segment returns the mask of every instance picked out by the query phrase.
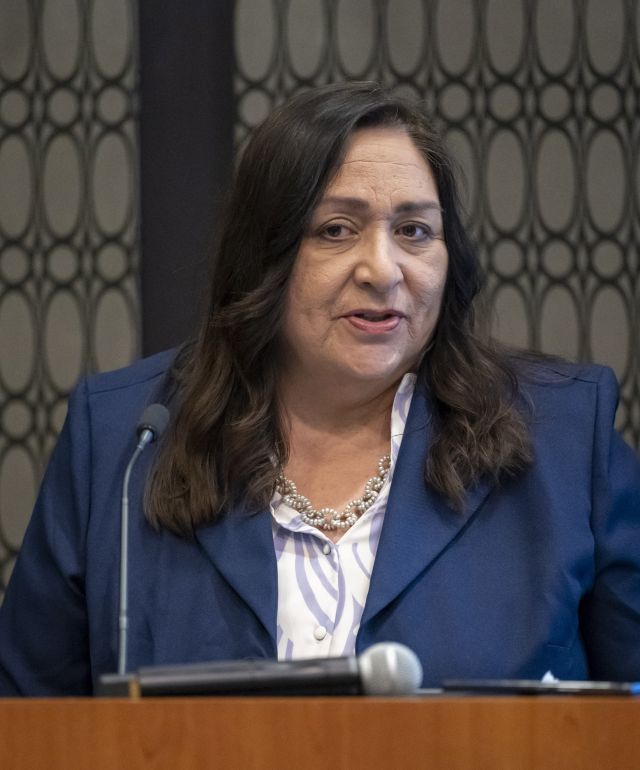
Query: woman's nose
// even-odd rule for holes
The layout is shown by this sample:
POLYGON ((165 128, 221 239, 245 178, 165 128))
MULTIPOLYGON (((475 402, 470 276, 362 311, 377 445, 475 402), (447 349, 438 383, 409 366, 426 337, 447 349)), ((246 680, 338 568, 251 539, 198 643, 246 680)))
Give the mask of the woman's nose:
POLYGON ((379 292, 387 292, 403 280, 403 274, 398 261, 398 246, 390 234, 383 232, 377 232, 362 240, 358 247, 357 261, 354 272, 354 277, 357 283, 364 286, 368 286, 379 292))

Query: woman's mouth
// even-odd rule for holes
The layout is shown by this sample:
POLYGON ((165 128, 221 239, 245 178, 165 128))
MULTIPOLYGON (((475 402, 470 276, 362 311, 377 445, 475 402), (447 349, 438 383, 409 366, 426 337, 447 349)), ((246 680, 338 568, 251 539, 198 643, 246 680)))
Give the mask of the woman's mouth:
POLYGON ((404 316, 398 312, 393 310, 376 311, 372 310, 358 310, 347 313, 344 317, 353 327, 368 334, 386 334, 395 330, 404 316))

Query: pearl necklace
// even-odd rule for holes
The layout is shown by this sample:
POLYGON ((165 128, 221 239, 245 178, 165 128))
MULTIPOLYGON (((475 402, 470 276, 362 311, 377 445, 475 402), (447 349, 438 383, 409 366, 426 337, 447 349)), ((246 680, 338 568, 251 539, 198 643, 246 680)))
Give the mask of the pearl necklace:
POLYGON ((359 498, 350 501, 341 514, 332 508, 315 509, 307 497, 299 493, 294 482, 284 476, 281 471, 276 480, 276 489, 282 495, 284 503, 298 512, 302 521, 307 524, 325 530, 347 529, 352 526, 358 519, 377 499, 389 472, 390 464, 390 455, 386 454, 378 462, 378 474, 370 478, 366 483, 363 495, 359 498))

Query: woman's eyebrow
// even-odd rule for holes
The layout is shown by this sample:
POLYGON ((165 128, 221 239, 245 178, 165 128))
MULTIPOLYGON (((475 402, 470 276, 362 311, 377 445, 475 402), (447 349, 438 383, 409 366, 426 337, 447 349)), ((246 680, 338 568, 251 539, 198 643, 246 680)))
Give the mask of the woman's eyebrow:
POLYGON ((442 214, 443 210, 438 201, 430 200, 425 200, 423 201, 411 201, 403 202, 394 207, 394 212, 399 213, 416 213, 424 211, 436 211, 442 214))
MULTIPOLYGON (((329 196, 324 198, 319 202, 318 207, 323 206, 337 206, 347 209, 359 211, 367 211, 370 207, 368 201, 357 197, 341 196, 329 196)), ((394 206, 393 213, 414 213, 431 210, 442 212, 442 208, 436 200, 428 200, 408 201, 404 201, 394 206)))
POLYGON ((363 211, 370 209, 367 201, 356 197, 342 196, 327 196, 319 202, 318 206, 337 206, 342 208, 363 211))

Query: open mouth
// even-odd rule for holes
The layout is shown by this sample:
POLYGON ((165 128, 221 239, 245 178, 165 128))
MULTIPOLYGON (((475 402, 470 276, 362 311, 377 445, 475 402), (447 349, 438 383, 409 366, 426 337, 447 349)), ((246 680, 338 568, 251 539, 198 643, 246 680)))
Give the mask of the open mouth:
POLYGON ((396 313, 354 313, 353 316, 371 322, 379 322, 398 317, 396 313))

